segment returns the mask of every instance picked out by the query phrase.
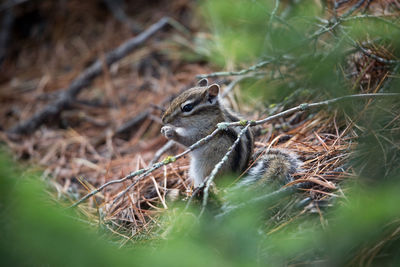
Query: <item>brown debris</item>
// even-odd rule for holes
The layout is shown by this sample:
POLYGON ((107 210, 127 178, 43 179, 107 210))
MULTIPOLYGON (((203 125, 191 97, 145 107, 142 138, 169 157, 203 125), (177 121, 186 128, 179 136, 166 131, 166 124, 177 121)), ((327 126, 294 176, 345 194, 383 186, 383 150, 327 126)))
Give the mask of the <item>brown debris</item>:
MULTIPOLYGON (((29 136, 12 139, 0 131, 0 138, 18 159, 42 168, 44 176, 48 176, 55 189, 55 197, 71 203, 95 188, 109 181, 123 177, 131 172, 148 166, 158 150, 167 142, 160 134, 160 111, 168 102, 167 98, 194 83, 194 77, 198 74, 211 72, 211 68, 200 62, 188 63, 179 58, 179 52, 182 48, 167 42, 178 34, 169 32, 167 37, 155 38, 114 64, 102 66, 102 74, 71 103, 71 110, 62 110, 59 119, 49 125, 41 127, 29 136), (174 56, 165 56, 165 49, 174 56)), ((73 9, 75 15, 67 20, 52 18, 45 18, 55 23, 55 28, 45 33, 53 42, 41 44, 22 40, 19 53, 10 58, 5 59, 0 79, 0 125, 2 129, 8 129, 17 123, 28 119, 59 96, 61 88, 65 88, 99 55, 104 59, 107 52, 132 36, 130 27, 125 27, 111 16, 106 16, 106 21, 98 22, 99 14, 105 11, 96 5, 96 1, 85 1, 82 12, 81 1, 67 1, 66 10, 73 9), (74 33, 70 28, 77 28, 78 34, 74 33), (90 17, 83 13, 92 10, 90 17), (82 17, 84 22, 78 21, 82 17)), ((264 126, 269 128, 266 134, 259 136, 256 144, 257 148, 278 147, 291 150, 298 154, 304 163, 293 184, 306 181, 313 185, 303 194, 315 201, 338 195, 338 183, 351 175, 352 170, 345 166, 357 136, 354 130, 355 122, 350 120, 338 122, 336 115, 321 111, 313 116, 294 114, 287 118, 264 126)), ((120 192, 129 186, 131 182, 111 186, 79 207, 79 211, 91 221, 102 220, 111 231, 127 241, 143 233, 149 235, 159 228, 159 214, 169 208, 168 199, 179 195, 180 199, 188 198, 193 191, 187 178, 189 157, 185 158, 157 170, 143 180, 114 205, 111 205, 120 192)), ((376 92, 387 77, 388 71, 383 64, 358 51, 350 57, 346 73, 351 73, 351 82, 357 81, 359 86, 354 91, 376 92)), ((193 3, 187 1, 165 2, 169 5, 146 6, 141 14, 136 14, 135 21, 146 28, 165 15, 177 18, 192 29, 198 24, 185 16, 179 17, 183 10, 191 10, 193 3)), ((379 54, 382 48, 366 47, 385 59, 389 53, 379 54)), ((354 1, 343 1, 338 9, 339 13, 346 12, 345 3, 354 1)), ((44 1, 43 9, 54 8, 52 1, 44 1)), ((136 1, 138 5, 145 5, 147 1, 136 1)), ((251 119, 261 119, 256 113, 251 119)), ((239 106, 237 102, 231 106, 239 106)))

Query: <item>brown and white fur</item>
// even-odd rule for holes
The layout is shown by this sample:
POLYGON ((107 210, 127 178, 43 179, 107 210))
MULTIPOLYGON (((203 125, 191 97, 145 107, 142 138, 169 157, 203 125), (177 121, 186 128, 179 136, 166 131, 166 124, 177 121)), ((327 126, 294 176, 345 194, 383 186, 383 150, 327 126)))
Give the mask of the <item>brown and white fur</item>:
MULTIPOLYGON (((196 87, 187 90, 173 100, 168 108, 163 115, 162 120, 165 125, 161 130, 165 137, 173 140, 185 146, 189 146, 213 132, 216 128, 218 123, 239 121, 240 118, 223 105, 219 99, 219 85, 215 84, 208 85, 208 81, 205 79, 199 81, 196 87)), ((195 187, 200 186, 211 172, 216 164, 220 161, 237 138, 238 134, 242 128, 239 127, 229 127, 228 129, 221 131, 207 143, 192 152, 189 173, 189 177, 193 182, 195 187)), ((263 176, 279 175, 283 175, 286 181, 299 165, 296 159, 287 153, 273 150, 265 156, 249 171, 249 175, 240 183, 244 184, 257 183, 263 176)), ((226 162, 222 167, 218 174, 233 172, 243 172, 247 167, 252 156, 254 143, 252 130, 250 129, 242 137, 239 144, 235 148, 226 162)))

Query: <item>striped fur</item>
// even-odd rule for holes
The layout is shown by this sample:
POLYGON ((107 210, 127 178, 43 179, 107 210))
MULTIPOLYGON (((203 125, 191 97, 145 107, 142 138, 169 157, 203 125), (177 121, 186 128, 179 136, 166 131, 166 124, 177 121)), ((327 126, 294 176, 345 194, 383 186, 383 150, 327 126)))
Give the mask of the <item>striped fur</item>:
POLYGON ((280 149, 271 149, 259 159, 249 171, 248 175, 239 182, 236 187, 250 188, 254 187, 259 188, 273 184, 283 185, 291 181, 293 174, 299 171, 302 163, 295 154, 286 150, 280 149))
MULTIPOLYGON (((172 139, 186 146, 190 146, 197 141, 206 136, 216 129, 218 123, 239 121, 240 118, 221 104, 218 97, 219 86, 215 84, 208 86, 203 81, 202 86, 198 86, 190 89, 184 92, 172 101, 162 118, 164 125, 162 131, 167 138, 172 139), (193 105, 193 109, 189 111, 184 111, 184 106, 189 104, 193 105)), ((241 129, 240 127, 232 127, 220 133, 206 144, 192 152, 189 174, 190 178, 194 181, 194 186, 199 186, 211 172, 215 165, 219 162, 236 139, 241 129)), ((245 170, 250 160, 253 150, 253 135, 250 129, 241 139, 239 143, 231 154, 227 161, 222 167, 219 174, 234 172, 241 172, 245 170)))
MULTIPOLYGON (((216 129, 218 123, 239 121, 240 117, 232 112, 223 105, 218 98, 219 86, 215 84, 209 85, 206 80, 201 80, 197 86, 186 91, 173 100, 161 119, 165 125, 162 129, 163 134, 168 138, 184 145, 189 146, 208 135, 216 129), (188 104, 191 108, 186 108, 188 104)), ((259 160, 250 170, 247 176, 238 183, 236 187, 240 187, 245 186, 249 188, 269 185, 272 183, 284 184, 292 180, 291 176, 297 171, 301 163, 294 154, 284 150, 272 149, 259 160)), ((206 144, 197 149, 192 152, 189 171, 189 175, 193 182, 195 187, 201 185, 205 179, 211 172, 215 166, 222 158, 235 141, 241 129, 240 127, 231 127, 226 130, 220 132, 206 144)), ((244 171, 247 167, 252 156, 254 143, 252 130, 249 129, 232 152, 226 163, 221 168, 219 174, 234 172, 239 173, 244 171)))

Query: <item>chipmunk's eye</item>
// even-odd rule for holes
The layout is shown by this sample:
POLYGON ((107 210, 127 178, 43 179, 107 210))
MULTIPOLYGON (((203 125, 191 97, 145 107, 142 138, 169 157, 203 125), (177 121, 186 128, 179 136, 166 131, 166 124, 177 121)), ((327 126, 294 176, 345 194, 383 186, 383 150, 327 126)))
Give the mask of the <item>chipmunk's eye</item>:
POLYGON ((193 108, 194 107, 192 103, 188 103, 190 104, 186 104, 186 105, 182 107, 182 111, 185 112, 190 112, 193 108))

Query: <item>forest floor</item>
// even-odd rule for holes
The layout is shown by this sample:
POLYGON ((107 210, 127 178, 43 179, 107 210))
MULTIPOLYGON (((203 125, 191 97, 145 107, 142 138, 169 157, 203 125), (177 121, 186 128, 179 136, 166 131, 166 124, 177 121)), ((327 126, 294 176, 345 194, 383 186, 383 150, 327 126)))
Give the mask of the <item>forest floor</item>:
MULTIPOLYGON (((55 198, 71 204, 92 190, 109 181, 121 178, 132 172, 149 166, 152 162, 183 151, 181 147, 174 146, 155 158, 156 152, 168 142, 160 133, 162 111, 176 94, 196 83, 196 75, 220 71, 196 54, 197 47, 193 40, 197 37, 205 39, 211 38, 195 15, 195 2, 184 0, 179 1, 159 1, 155 4, 149 4, 145 1, 136 1, 125 10, 135 19, 135 27, 123 20, 118 20, 106 6, 98 1, 66 1, 63 9, 58 8, 56 2, 44 1, 40 4, 24 4, 15 9, 15 20, 9 56, 2 62, 0 78, 0 137, 18 160, 43 173, 43 178, 52 186, 50 190, 55 198), (24 121, 29 120, 33 114, 62 97, 62 91, 97 58, 103 62, 102 73, 87 86, 83 90, 67 109, 62 109, 56 118, 50 117, 37 129, 22 135, 7 134, 5 131, 24 121), (164 16, 174 18, 190 30, 191 37, 172 27, 159 31, 131 53, 109 66, 105 63, 106 53, 149 27, 164 16), (140 12, 135 10, 140 6, 140 12)), ((265 125, 256 141, 256 148, 265 150, 271 147, 285 148, 295 152, 304 163, 301 172, 297 173, 295 183, 308 182, 312 184, 298 201, 309 199, 308 205, 297 213, 311 212, 319 213, 323 223, 323 216, 317 204, 324 199, 346 195, 340 188, 340 181, 351 176, 352 170, 346 163, 355 144, 357 122, 348 117, 338 120, 337 112, 318 111, 297 113, 265 125)), ((142 180, 117 203, 111 204, 121 191, 131 184, 130 180, 112 185, 79 206, 79 211, 90 221, 105 221, 110 230, 127 241, 141 234, 151 234, 158 225, 158 214, 169 208, 165 197, 171 190, 178 189, 183 201, 192 195, 192 188, 187 176, 189 156, 174 163, 164 166, 142 180)), ((389 73, 383 68, 379 68, 379 61, 365 67, 366 61, 361 57, 354 60, 354 71, 360 74, 360 84, 375 84, 365 87, 364 93, 377 92, 389 73)), ((238 84, 226 98, 233 109, 240 112, 248 119, 259 119, 267 116, 269 111, 255 98, 251 104, 241 102, 240 86, 238 84)), ((276 113, 301 103, 285 103, 274 109, 276 113)), ((233 79, 217 80, 224 91, 233 79)), ((277 228, 286 223, 282 220, 277 223, 277 228)), ((302 99, 305 103, 313 99, 302 99)))

